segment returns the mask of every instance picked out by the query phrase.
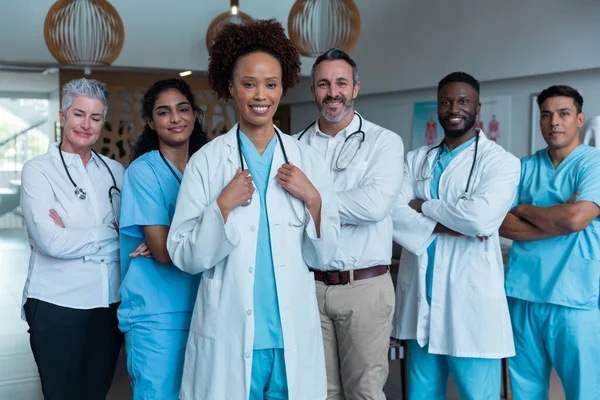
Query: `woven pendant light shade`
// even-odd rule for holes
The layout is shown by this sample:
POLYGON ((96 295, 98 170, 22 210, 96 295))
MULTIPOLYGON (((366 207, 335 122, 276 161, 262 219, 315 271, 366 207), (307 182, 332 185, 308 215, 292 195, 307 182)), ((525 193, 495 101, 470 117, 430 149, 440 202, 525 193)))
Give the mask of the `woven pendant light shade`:
POLYGON ((227 11, 217 16, 211 23, 208 28, 206 35, 206 43, 207 49, 210 49, 221 28, 228 23, 243 24, 251 22, 253 18, 239 10, 239 0, 231 0, 231 8, 227 11))
POLYGON ((83 66, 87 67, 94 66, 107 66, 113 63, 119 55, 123 47, 124 41, 124 27, 121 19, 115 8, 107 0, 58 0, 51 6, 44 23, 44 37, 49 51, 60 64, 83 66))
POLYGON ((356 44, 360 34, 361 24, 359 11, 353 0, 297 0, 291 9, 288 20, 288 32, 291 40, 303 56, 316 57, 333 47, 340 48, 349 54, 356 44))

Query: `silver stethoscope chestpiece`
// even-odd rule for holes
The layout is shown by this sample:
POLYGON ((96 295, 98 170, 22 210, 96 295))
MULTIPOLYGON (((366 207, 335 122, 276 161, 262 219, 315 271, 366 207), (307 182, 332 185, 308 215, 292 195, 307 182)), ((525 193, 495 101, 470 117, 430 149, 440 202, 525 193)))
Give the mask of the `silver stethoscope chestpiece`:
POLYGON ((86 193, 84 189, 77 187, 76 187, 74 191, 75 194, 77 198, 82 199, 80 200, 85 200, 86 198, 86 193))
POLYGON ((247 207, 248 206, 251 204, 252 198, 250 198, 243 203, 242 204, 243 207, 247 207))

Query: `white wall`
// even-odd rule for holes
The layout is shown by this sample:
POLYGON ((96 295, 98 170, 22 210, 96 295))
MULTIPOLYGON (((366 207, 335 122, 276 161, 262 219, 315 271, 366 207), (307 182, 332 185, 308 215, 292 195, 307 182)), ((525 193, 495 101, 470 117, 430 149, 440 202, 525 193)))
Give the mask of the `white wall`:
MULTIPOLYGON (((554 84, 566 84, 574 87, 582 92, 584 99, 583 111, 589 117, 600 115, 600 68, 590 70, 546 75, 516 79, 512 79, 481 83, 481 96, 511 95, 511 134, 509 150, 519 158, 530 154, 531 96, 554 84)), ((414 102, 421 101, 435 100, 437 87, 427 89, 390 93, 375 95, 359 95, 354 107, 366 118, 399 134, 403 139, 406 151, 412 150, 412 121, 414 102)), ((317 117, 316 108, 312 102, 293 104, 291 108, 291 120, 292 132, 297 132, 301 130, 317 117)), ((364 86, 361 81, 361 92, 364 86)))

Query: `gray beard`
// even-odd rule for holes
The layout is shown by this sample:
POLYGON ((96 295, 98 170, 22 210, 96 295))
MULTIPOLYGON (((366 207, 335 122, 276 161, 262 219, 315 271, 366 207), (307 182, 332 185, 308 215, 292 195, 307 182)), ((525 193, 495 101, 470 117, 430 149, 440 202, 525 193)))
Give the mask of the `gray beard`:
POLYGON ((325 110, 325 109, 326 108, 321 105, 317 104, 320 114, 327 122, 332 123, 337 123, 343 120, 350 112, 353 106, 354 100, 351 100, 349 105, 346 101, 344 104, 344 108, 340 115, 334 118, 329 115, 325 110))

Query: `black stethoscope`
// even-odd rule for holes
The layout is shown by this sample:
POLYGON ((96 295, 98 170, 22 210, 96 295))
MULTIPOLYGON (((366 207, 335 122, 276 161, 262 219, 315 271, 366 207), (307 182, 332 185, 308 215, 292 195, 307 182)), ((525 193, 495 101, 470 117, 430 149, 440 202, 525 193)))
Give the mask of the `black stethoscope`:
MULTIPOLYGON (((290 223, 290 225, 295 226, 302 226, 306 225, 307 221, 303 221, 299 217, 291 201, 289 192, 285 191, 289 205, 292 210, 297 223, 290 223)), ((244 171, 245 169, 244 162, 241 145, 240 128, 239 124, 237 125, 236 134, 241 170, 244 171)), ((276 128, 274 130, 276 135, 284 158, 285 164, 289 164, 287 153, 280 135, 276 128)), ((250 205, 252 201, 252 197, 251 197, 243 203, 242 206, 246 207, 250 205)))
MULTIPOLYGON (((109 188, 109 192, 108 194, 114 220, 115 224, 117 224, 117 232, 118 230, 118 213, 115 207, 114 203, 118 195, 120 198, 121 192, 117 185, 116 180, 111 170, 107 164, 93 148, 92 153, 98 158, 105 167, 109 173, 114 184, 109 188)), ((69 172, 61 150, 62 142, 60 142, 58 148, 60 157, 65 171, 69 179, 74 187, 74 192, 76 197, 81 200, 85 200, 87 196, 85 189, 79 187, 72 178, 69 172)))
MULTIPOLYGON (((436 149, 443 149, 443 145, 446 143, 443 139, 439 144, 429 149, 426 154, 424 160, 421 170, 421 174, 417 179, 417 181, 423 181, 428 180, 433 178, 433 172, 442 155, 442 151, 438 151, 438 154, 432 166, 428 176, 423 176, 423 171, 426 170, 428 157, 431 152, 436 149)), ((479 136, 481 132, 477 131, 475 141, 474 155, 467 182, 464 192, 459 196, 459 200, 468 200, 468 193, 473 174, 477 159, 478 146, 479 136)))
MULTIPOLYGON (((359 119, 359 126, 357 130, 346 137, 338 155, 335 162, 334 171, 339 172, 343 171, 348 167, 355 157, 365 140, 365 134, 363 130, 362 131, 363 120, 360 114, 355 111, 354 113, 359 119), (350 140, 360 135, 360 140, 356 150, 346 165, 342 167, 339 165, 340 157, 344 152, 345 147, 350 140)), ((299 141, 307 131, 317 123, 314 121, 302 131, 298 137, 299 141)))
POLYGON ((169 169, 179 184, 181 184, 181 180, 165 157, 160 150, 158 150, 160 155, 162 159, 165 164, 169 169))
MULTIPOLYGON (((236 133, 238 148, 241 170, 243 171, 245 170, 243 156, 241 147, 240 128, 238 123, 236 133)), ((289 162, 286 151, 280 136, 277 130, 275 128, 275 132, 282 151, 285 163, 288 164, 289 162)), ((252 197, 241 205, 245 207, 251 205, 252 197)))

